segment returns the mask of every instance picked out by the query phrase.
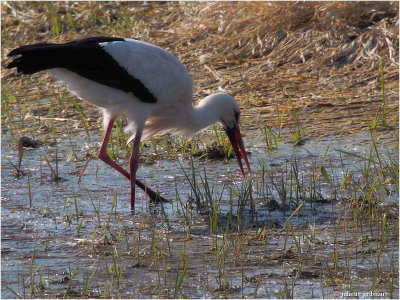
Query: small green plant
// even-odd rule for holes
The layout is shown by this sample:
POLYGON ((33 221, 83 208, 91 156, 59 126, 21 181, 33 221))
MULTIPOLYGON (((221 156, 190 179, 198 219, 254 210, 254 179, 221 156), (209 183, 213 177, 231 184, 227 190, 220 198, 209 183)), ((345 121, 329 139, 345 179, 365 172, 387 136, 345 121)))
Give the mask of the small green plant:
POLYGON ((31 210, 32 206, 32 197, 31 180, 31 174, 29 166, 29 164, 27 165, 28 173, 28 189, 29 203, 29 207, 31 210))
POLYGON ((109 215, 107 221, 107 226, 108 228, 111 218, 114 208, 116 208, 117 202, 117 198, 118 192, 116 189, 114 196, 112 204, 109 215))
POLYGON ((71 287, 72 282, 75 276, 77 269, 77 267, 75 267, 73 271, 69 273, 71 274, 70 279, 68 282, 68 285, 64 293, 64 298, 63 296, 64 300, 68 295, 68 293, 71 287))
POLYGON ((228 252, 227 244, 225 239, 224 238, 222 242, 218 241, 216 245, 216 256, 218 272, 218 276, 217 280, 218 284, 218 288, 220 291, 229 290, 231 286, 230 285, 226 277, 226 260, 228 252))
POLYGON ((90 281, 89 275, 85 273, 84 276, 83 284, 84 282, 83 289, 83 296, 88 297, 89 295, 89 279, 90 281))
POLYGON ((399 193, 399 165, 394 163, 388 149, 386 148, 388 158, 390 162, 391 179, 387 180, 387 182, 394 181, 397 192, 398 195, 399 193))
POLYGON ((292 109, 292 112, 293 118, 295 122, 295 131, 293 137, 293 141, 294 145, 301 145, 305 142, 304 141, 301 134, 299 116, 298 118, 297 110, 294 106, 291 96, 288 94, 287 93, 288 100, 292 109))
POLYGON ((387 102, 385 94, 384 75, 383 58, 382 58, 380 63, 381 83, 381 91, 382 103, 380 107, 378 109, 374 118, 373 123, 371 127, 371 129, 375 129, 377 125, 381 124, 383 127, 387 127, 386 117, 387 111, 386 106, 387 108, 387 102))
POLYGON ((263 127, 261 127, 258 123, 258 126, 262 133, 264 137, 265 143, 266 143, 267 149, 271 149, 278 148, 277 139, 277 135, 276 133, 270 126, 266 125, 263 127))
POLYGON ((116 279, 118 292, 119 295, 120 291, 120 282, 122 274, 123 268, 123 263, 120 264, 122 265, 117 265, 117 260, 118 254, 116 248, 114 248, 112 252, 112 256, 113 266, 110 271, 112 272, 110 272, 114 278, 115 275, 116 279))
POLYGON ((212 211, 213 205, 213 190, 210 186, 207 177, 206 170, 204 167, 204 179, 200 174, 200 180, 197 179, 196 171, 194 167, 193 158, 191 157, 189 162, 191 169, 191 175, 192 173, 191 179, 189 176, 181 165, 180 166, 184 173, 186 178, 190 185, 191 189, 191 197, 194 201, 198 212, 203 214, 212 211))
POLYGON ((283 287, 278 290, 276 297, 279 299, 293 299, 293 290, 292 290, 288 288, 286 280, 284 280, 283 285, 283 287))
POLYGON ((66 10, 69 26, 74 30, 72 31, 77 32, 77 31, 75 24, 75 20, 73 18, 72 12, 70 8, 68 6, 66 10))
POLYGON ((36 271, 36 267, 34 265, 35 256, 36 252, 36 246, 38 234, 36 234, 34 242, 32 256, 31 255, 30 272, 31 281, 30 298, 32 299, 34 295, 34 284, 36 271))
POLYGON ((50 13, 53 25, 52 29, 53 33, 53 36, 59 36, 60 34, 60 23, 58 19, 57 13, 56 13, 52 3, 47 1, 46 4, 50 13))
MULTIPOLYGON (((117 142, 118 140, 117 146, 119 149, 120 145, 124 148, 126 153, 126 157, 128 157, 131 155, 132 149, 132 144, 134 143, 128 143, 128 139, 127 139, 125 134, 124 133, 124 124, 126 124, 127 123, 125 115, 116 120, 117 136, 117 142)), ((118 152, 119 154, 119 150, 117 150, 118 152)))
POLYGON ((185 250, 185 243, 182 250, 181 259, 181 264, 179 268, 178 266, 178 269, 175 286, 174 294, 174 298, 177 298, 179 292, 183 296, 181 289, 182 284, 188 267, 189 262, 187 260, 185 250), (181 273, 179 272, 181 269, 181 273))
POLYGON ((87 118, 84 112, 83 111, 82 107, 75 102, 71 97, 68 97, 69 101, 77 111, 79 114, 81 118, 82 123, 84 127, 84 128, 89 140, 90 140, 90 134, 88 125, 87 118))

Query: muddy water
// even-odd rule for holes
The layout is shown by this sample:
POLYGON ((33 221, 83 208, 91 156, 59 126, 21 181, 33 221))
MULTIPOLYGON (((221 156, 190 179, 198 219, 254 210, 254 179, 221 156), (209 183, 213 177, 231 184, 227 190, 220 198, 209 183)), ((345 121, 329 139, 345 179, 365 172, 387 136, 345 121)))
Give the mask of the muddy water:
MULTIPOLYGON (((30 297, 31 281, 35 283, 35 297, 62 297, 67 289, 69 297, 84 295, 85 281, 89 277, 89 296, 103 296, 110 283, 115 284, 107 296, 124 297, 173 297, 178 276, 182 271, 180 258, 185 255, 190 262, 181 287, 184 296, 191 297, 235 296, 275 298, 283 291, 286 283, 296 297, 340 297, 344 291, 357 289, 366 292, 371 291, 371 276, 368 272, 368 260, 374 261, 375 256, 365 254, 362 261, 353 256, 347 262, 358 278, 352 286, 338 288, 336 283, 329 284, 320 276, 323 265, 313 261, 300 270, 295 259, 299 255, 283 251, 296 246, 283 227, 291 214, 302 204, 298 212, 286 224, 298 228, 317 228, 316 235, 321 241, 316 247, 303 238, 301 245, 311 251, 319 251, 320 257, 329 257, 338 237, 333 228, 337 218, 344 215, 339 199, 353 196, 339 190, 344 177, 351 174, 354 181, 358 181, 364 164, 361 159, 344 153, 349 152, 363 156, 371 151, 371 137, 369 132, 307 140, 303 146, 280 143, 276 150, 267 150, 259 132, 249 130, 245 139, 253 174, 252 203, 245 203, 238 218, 239 204, 235 192, 239 194, 247 187, 247 183, 241 176, 234 159, 227 162, 220 160, 215 161, 193 160, 198 181, 207 179, 214 198, 218 200, 219 233, 210 233, 210 215, 197 212, 190 183, 192 172, 188 158, 164 159, 150 165, 141 165, 137 176, 174 203, 150 208, 143 191, 136 191, 136 215, 130 215, 129 182, 99 160, 92 159, 79 183, 78 179, 85 162, 84 155, 97 149, 101 138, 92 135, 89 143, 85 133, 79 133, 70 140, 65 136, 52 145, 44 144, 38 148, 24 151, 22 168, 27 174, 29 163, 30 176, 15 177, 11 162, 17 164, 17 150, 11 146, 12 138, 5 131, 2 135, 2 191, 2 298, 15 298, 14 292, 23 297, 30 297), (225 280, 214 264, 219 256, 212 249, 227 243, 224 235, 229 217, 231 226, 242 232, 257 232, 257 228, 267 227, 268 244, 249 243, 245 258, 228 263, 224 270, 229 289, 221 290, 221 281, 225 280), (313 201, 294 196, 294 191, 288 187, 293 181, 290 171, 296 161, 303 188, 302 197, 312 197, 313 201), (311 169, 317 170, 329 146, 324 165, 331 182, 321 179, 315 188, 311 188, 311 169), (168 250, 167 268, 161 266, 160 260, 150 260, 155 251, 153 246, 155 238, 161 252, 168 250), (43 158, 47 157, 55 168, 57 151, 58 182, 51 181, 51 172, 43 158), (118 287, 111 270, 115 261, 123 270, 118 287), (139 246, 134 241, 143 225, 139 246), (282 181, 289 192, 282 196, 282 181), (136 248, 139 253, 134 259, 131 254, 136 248), (72 159, 74 151, 79 160, 72 159), (105 235, 109 241, 100 239, 105 235)), ((389 152, 394 160, 398 162, 398 147, 393 132, 373 133, 380 153, 389 152)), ((398 258, 396 242, 390 240, 387 245, 391 250, 380 258, 380 268, 388 273, 398 258)), ((396 208, 398 196, 393 185, 390 194, 381 198, 384 204, 396 208)), ((339 232, 339 239, 344 243, 353 244, 352 237, 339 232)), ((398 288, 394 288, 394 297, 398 297, 398 288)))

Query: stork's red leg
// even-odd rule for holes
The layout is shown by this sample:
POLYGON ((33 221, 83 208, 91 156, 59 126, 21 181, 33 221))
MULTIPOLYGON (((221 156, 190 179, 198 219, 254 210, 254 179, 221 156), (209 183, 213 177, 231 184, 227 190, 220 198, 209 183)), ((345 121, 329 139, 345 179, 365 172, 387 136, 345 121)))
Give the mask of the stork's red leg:
POLYGON ((106 129, 105 135, 102 142, 101 146, 98 152, 98 157, 113 168, 115 169, 129 179, 130 179, 130 174, 123 168, 114 161, 111 158, 108 154, 106 148, 107 150, 107 145, 110 137, 113 125, 115 121, 115 119, 110 119, 106 129))
MULTIPOLYGON (((112 129, 115 119, 111 119, 108 124, 106 130, 105 135, 100 148, 98 152, 98 157, 106 163, 129 179, 131 179, 129 172, 128 172, 114 161, 111 158, 108 154, 106 150, 108 141, 110 137, 112 129)), ((140 187, 144 191, 146 192, 149 197, 151 202, 170 202, 158 194, 136 179, 136 185, 140 187)))
POLYGON ((136 173, 138 168, 139 154, 139 150, 140 142, 142 134, 142 129, 137 129, 135 136, 133 145, 132 149, 132 153, 129 162, 130 166, 131 194, 131 211, 134 212, 135 200, 135 193, 136 177, 136 173))

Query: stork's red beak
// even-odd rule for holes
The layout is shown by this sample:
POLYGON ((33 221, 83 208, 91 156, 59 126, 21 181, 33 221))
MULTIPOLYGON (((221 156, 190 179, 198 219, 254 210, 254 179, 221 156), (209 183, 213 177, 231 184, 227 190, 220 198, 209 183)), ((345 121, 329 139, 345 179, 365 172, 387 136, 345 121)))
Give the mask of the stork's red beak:
POLYGON ((243 143, 242 137, 238 126, 234 126, 231 128, 225 128, 225 131, 228 137, 229 138, 237 160, 241 171, 244 177, 246 177, 244 171, 241 159, 243 158, 249 173, 251 173, 251 171, 246 152, 243 143))

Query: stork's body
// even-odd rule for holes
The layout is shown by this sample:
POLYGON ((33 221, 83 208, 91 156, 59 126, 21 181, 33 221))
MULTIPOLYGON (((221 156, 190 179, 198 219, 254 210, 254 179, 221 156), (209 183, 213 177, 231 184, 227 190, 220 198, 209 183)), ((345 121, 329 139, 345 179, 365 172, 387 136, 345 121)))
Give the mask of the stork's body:
POLYGON ((42 71, 47 71, 66 83, 70 91, 79 97, 103 108, 105 135, 98 154, 101 159, 131 180, 131 208, 134 212, 135 190, 135 183, 147 192, 152 200, 164 199, 135 179, 138 166, 139 148, 140 140, 156 134, 170 133, 187 135, 198 131, 216 122, 220 122, 229 136, 242 172, 241 155, 250 170, 238 127, 240 110, 233 98, 226 94, 214 94, 202 99, 196 107, 192 103, 192 81, 187 69, 173 54, 156 46, 136 40, 107 37, 95 37, 59 44, 42 43, 20 47, 10 52, 9 56, 18 56, 6 67, 11 68, 16 67, 19 73, 30 74, 42 71), (114 122, 123 111, 127 114, 128 123, 127 130, 132 133, 134 141, 130 163, 130 172, 126 171, 108 156, 106 148, 114 122))

